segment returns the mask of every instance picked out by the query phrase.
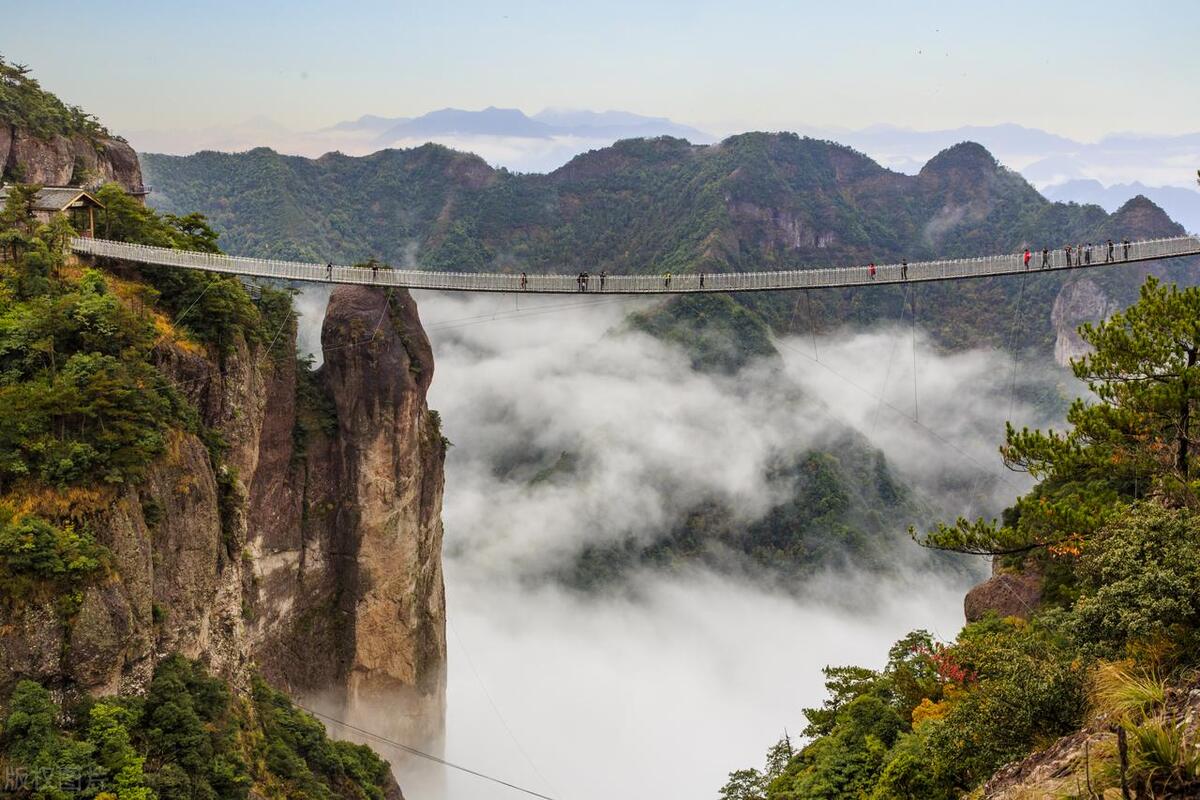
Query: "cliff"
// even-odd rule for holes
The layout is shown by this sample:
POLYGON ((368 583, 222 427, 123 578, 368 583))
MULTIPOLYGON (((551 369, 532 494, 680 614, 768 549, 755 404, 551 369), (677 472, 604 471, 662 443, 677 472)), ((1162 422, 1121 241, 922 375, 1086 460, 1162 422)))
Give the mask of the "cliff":
POLYGON ((288 343, 273 351, 239 336, 225 354, 177 344, 157 349, 157 366, 198 411, 205 434, 171 430, 164 455, 153 463, 142 481, 106 490, 64 492, 28 498, 24 509, 86 526, 112 555, 108 577, 84 589, 75 607, 64 614, 61 597, 45 596, 5 604, 0 613, 0 698, 8 698, 18 680, 31 678, 64 697, 144 692, 158 663, 168 654, 182 653, 244 690, 254 667, 282 689, 309 697, 334 696, 347 713, 385 701, 409 723, 389 730, 415 742, 439 741, 444 707, 445 616, 440 557, 443 441, 424 397, 434 370, 431 352, 411 297, 355 288, 335 291, 324 328, 325 366, 314 376, 300 375, 288 343), (317 402, 335 409, 337 425, 306 440, 297 434, 298 380, 314 382, 317 402), (214 438, 225 445, 218 467, 210 454, 214 438))
POLYGON ((298 461, 292 432, 296 413, 285 383, 267 423, 266 436, 273 444, 252 481, 249 507, 252 559, 256 566, 258 615, 252 631, 265 675, 291 692, 314 697, 357 719, 375 718, 376 728, 408 741, 439 742, 445 690, 445 604, 440 555, 444 446, 436 414, 428 409, 425 397, 433 375, 432 352, 409 293, 340 286, 331 297, 321 335, 326 361, 316 377, 337 420, 330 434, 315 435, 298 461))
POLYGON ((7 124, 0 119, 0 173, 7 179, 47 185, 96 185, 114 180, 130 192, 142 189, 143 179, 137 155, 127 143, 117 138, 105 136, 92 138, 82 134, 40 136, 19 125, 7 124))

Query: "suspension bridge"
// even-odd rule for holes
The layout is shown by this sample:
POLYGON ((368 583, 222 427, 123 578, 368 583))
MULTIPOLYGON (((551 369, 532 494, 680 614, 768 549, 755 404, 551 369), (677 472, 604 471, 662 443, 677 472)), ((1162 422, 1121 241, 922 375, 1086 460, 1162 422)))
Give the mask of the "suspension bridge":
POLYGON ((482 292, 548 294, 601 293, 615 295, 720 293, 832 288, 950 280, 1081 269, 1200 255, 1200 236, 1175 237, 1079 247, 1032 252, 1027 264, 1023 253, 872 266, 823 267, 776 271, 634 275, 530 273, 473 273, 396 269, 385 266, 350 266, 252 258, 125 243, 100 239, 76 238, 71 241, 71 250, 80 255, 117 259, 135 263, 232 274, 239 276, 337 284, 354 284, 458 292, 482 292))

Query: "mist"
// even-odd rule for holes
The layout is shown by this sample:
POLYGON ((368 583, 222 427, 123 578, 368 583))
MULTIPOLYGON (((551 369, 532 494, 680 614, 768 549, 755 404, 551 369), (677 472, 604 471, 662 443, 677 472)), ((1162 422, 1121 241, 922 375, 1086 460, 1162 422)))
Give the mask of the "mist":
MULTIPOLYGON (((717 498, 751 522, 779 498, 768 472, 779 457, 825 446, 849 427, 883 451, 897 477, 940 515, 995 514, 1028 484, 1002 467, 997 451, 1006 417, 1038 426, 1054 416, 1025 402, 1032 389, 1064 381, 1063 373, 988 350, 943 355, 918 331, 893 326, 779 340, 782 362, 754 363, 733 376, 697 374, 684 353, 651 337, 624 329, 623 318, 646 301, 617 299, 477 297, 416 293, 424 325, 434 345, 436 369, 428 403, 440 412, 449 440, 444 508, 449 658, 445 759, 556 798, 714 797, 731 770, 760 765, 766 748, 787 732, 800 744, 804 709, 824 700, 822 666, 846 664, 880 667, 891 643, 917 627, 949 640, 962 624, 962 594, 987 568, 983 560, 966 560, 964 569, 931 570, 924 550, 895 530, 897 570, 886 578, 839 569, 785 586, 751 570, 716 573, 699 567, 657 572, 641 568, 607 591, 579 592, 552 579, 590 543, 652 540, 698 500, 717 498)), ((409 798, 514 798, 521 794, 471 775, 406 761, 399 777, 409 798)), ((320 297, 305 309, 318 319, 320 297)))

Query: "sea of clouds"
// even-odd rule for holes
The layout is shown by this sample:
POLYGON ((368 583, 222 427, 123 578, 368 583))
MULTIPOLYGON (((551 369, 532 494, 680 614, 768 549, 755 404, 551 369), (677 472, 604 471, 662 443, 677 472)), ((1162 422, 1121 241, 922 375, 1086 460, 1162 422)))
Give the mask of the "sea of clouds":
MULTIPOLYGON (((416 295, 437 361, 429 405, 439 411, 449 440, 444 511, 450 656, 445 758, 556 798, 714 797, 731 769, 759 765, 766 748, 787 731, 795 737, 805 725, 801 710, 824 699, 822 667, 831 663, 881 666, 891 643, 916 627, 951 639, 962 624, 962 594, 987 564, 931 571, 919 548, 897 530, 897 574, 887 578, 838 572, 784 587, 750 572, 713 573, 699 568, 662 573, 641 571, 613 590, 582 594, 545 578, 571 563, 585 544, 651 537, 700 499, 719 497, 749 521, 779 498, 766 473, 777 456, 822 447, 850 426, 885 453, 899 479, 944 513, 994 514, 1027 486, 1024 477, 1004 470, 997 452, 1005 418, 1045 425, 1048 414, 1024 402, 1029 386, 1068 380, 1061 372, 989 350, 942 355, 923 335, 902 324, 779 341, 782 363, 756 363, 734 376, 698 374, 680 350, 623 326, 624 316, 644 302, 604 298, 458 297, 424 293, 416 295), (534 480, 565 453, 574 466, 550 480, 534 480)), ((513 790, 464 773, 405 762, 401 774, 407 796, 486 799, 518 797, 513 790)), ((324 297, 306 294, 299 302, 308 319, 300 340, 312 347, 324 297)))

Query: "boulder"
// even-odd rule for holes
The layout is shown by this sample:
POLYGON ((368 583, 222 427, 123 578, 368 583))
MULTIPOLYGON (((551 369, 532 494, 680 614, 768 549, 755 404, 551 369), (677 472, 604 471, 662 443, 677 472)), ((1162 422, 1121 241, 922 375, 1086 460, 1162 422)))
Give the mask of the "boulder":
POLYGON ((1029 618, 1037 608, 1041 600, 1043 588, 1043 577, 1039 571, 1029 568, 1020 573, 1008 572, 996 574, 970 590, 964 600, 964 612, 968 623, 978 621, 991 612, 1003 617, 1029 618))

